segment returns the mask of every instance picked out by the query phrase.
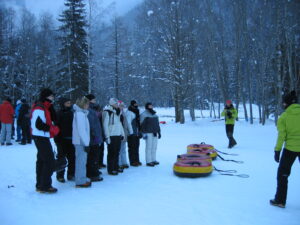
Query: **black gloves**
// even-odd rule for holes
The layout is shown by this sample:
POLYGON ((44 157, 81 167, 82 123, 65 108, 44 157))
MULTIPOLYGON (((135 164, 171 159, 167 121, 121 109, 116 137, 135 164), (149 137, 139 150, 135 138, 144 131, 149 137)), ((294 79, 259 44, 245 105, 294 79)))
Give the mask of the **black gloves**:
POLYGON ((89 146, 85 146, 84 149, 84 150, 87 154, 88 152, 89 154, 90 148, 89 146))
POLYGON ((278 164, 280 160, 280 151, 275 151, 274 154, 275 152, 274 157, 275 160, 278 164))
POLYGON ((158 135, 158 139, 162 138, 161 137, 161 133, 159 131, 158 135))
POLYGON ((230 120, 232 117, 232 112, 228 110, 227 111, 227 116, 230 120))

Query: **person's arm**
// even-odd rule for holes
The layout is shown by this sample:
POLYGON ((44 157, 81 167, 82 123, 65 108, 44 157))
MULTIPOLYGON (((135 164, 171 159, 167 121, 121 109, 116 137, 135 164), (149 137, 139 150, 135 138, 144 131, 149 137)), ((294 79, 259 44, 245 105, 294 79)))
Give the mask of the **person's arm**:
POLYGON ((285 118, 285 114, 282 114, 281 118, 280 116, 277 122, 277 127, 278 133, 277 140, 275 148, 275 151, 281 151, 283 145, 286 140, 287 133, 286 131, 285 118))
POLYGON ((128 129, 129 135, 133 134, 132 121, 134 119, 133 117, 133 113, 129 111, 128 111, 124 114, 126 115, 125 122, 127 123, 127 127, 128 129))
MULTIPOLYGON (((79 135, 82 142, 83 144, 84 142, 84 146, 89 146, 90 139, 89 132, 88 134, 85 126, 86 119, 84 113, 77 113, 76 117, 76 121, 79 135)), ((88 124, 90 123, 87 120, 88 124)))
POLYGON ((109 138, 109 128, 108 130, 109 124, 109 113, 107 111, 103 111, 102 118, 103 126, 104 136, 105 138, 109 138))
POLYGON ((221 116, 225 116, 226 109, 224 109, 221 114, 221 116))

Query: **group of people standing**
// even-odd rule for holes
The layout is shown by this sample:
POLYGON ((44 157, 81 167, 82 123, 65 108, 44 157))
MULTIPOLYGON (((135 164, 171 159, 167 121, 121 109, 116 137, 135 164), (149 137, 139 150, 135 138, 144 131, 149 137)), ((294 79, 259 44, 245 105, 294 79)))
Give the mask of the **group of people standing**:
POLYGON ((32 137, 37 148, 36 179, 36 190, 41 193, 54 193, 58 190, 53 187, 51 177, 54 171, 57 170, 56 177, 58 181, 63 183, 66 181, 64 177, 65 172, 63 168, 58 171, 59 162, 66 157, 68 162, 67 175, 69 181, 75 180, 75 187, 81 188, 90 187, 93 182, 102 181, 101 172, 99 168, 107 167, 108 174, 115 176, 130 166, 136 167, 141 165, 139 154, 140 138, 146 139, 146 166, 152 167, 160 163, 156 160, 157 139, 161 138, 161 134, 158 117, 155 112, 151 103, 145 104, 145 111, 140 114, 137 102, 133 99, 130 104, 127 110, 123 102, 111 97, 108 104, 102 110, 96 103, 96 98, 92 93, 77 99, 73 106, 71 100, 66 98, 60 98, 60 110, 56 112, 53 107, 54 93, 49 89, 43 89, 40 94, 39 100, 33 105, 31 115, 31 121, 32 137), (55 160, 52 146, 50 140, 53 136, 57 149, 57 160, 55 160), (104 153, 104 141, 107 146, 107 166, 103 163, 104 153), (128 142, 129 164, 127 163, 126 144, 128 142))

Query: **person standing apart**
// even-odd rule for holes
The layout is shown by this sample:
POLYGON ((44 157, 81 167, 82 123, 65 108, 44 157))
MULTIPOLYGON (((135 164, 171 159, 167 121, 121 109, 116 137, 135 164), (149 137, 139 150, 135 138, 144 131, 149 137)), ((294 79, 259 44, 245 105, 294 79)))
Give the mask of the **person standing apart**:
POLYGON ((238 113, 236 109, 234 107, 231 100, 227 100, 226 103, 225 107, 221 115, 225 117, 225 122, 226 134, 229 140, 228 148, 231 148, 237 144, 237 143, 233 136, 234 130, 235 121, 238 115, 238 113))
POLYGON ((141 131, 143 134, 143 138, 146 142, 146 165, 152 167, 159 164, 159 163, 156 159, 157 143, 159 138, 160 140, 161 136, 161 132, 159 124, 159 119, 157 115, 156 116, 156 111, 154 111, 152 103, 146 103, 145 107, 145 111, 141 114, 140 119, 141 127, 141 131))
POLYGON ((75 182, 77 188, 86 188, 91 186, 91 182, 89 178, 88 179, 86 175, 87 153, 89 151, 90 137, 90 127, 88 117, 89 99, 84 96, 81 98, 77 99, 76 104, 74 104, 73 108, 75 112, 74 114, 72 130, 72 142, 75 147, 75 182))
MULTIPOLYGON (((21 143, 22 145, 31 144, 31 140, 30 125, 30 112, 31 110, 29 104, 26 103, 26 99, 22 99, 21 102, 22 100, 21 108, 19 109, 19 113, 17 122, 17 126, 21 127, 22 132, 21 139, 21 143)), ((18 128, 17 129, 18 131, 18 128)))
POLYGON ((128 149, 130 165, 133 166, 138 166, 142 165, 139 158, 140 134, 141 136, 140 127, 140 114, 137 102, 134 100, 132 100, 129 107, 127 112, 126 115, 128 123, 129 135, 127 141, 128 139, 128 149))
MULTIPOLYGON (((22 105, 22 100, 17 100, 16 104, 15 113, 15 117, 17 121, 18 121, 19 116, 19 112, 22 105)), ((17 134, 17 138, 16 142, 20 142, 21 140, 21 125, 18 124, 18 122, 17 122, 17 126, 16 130, 17 134)))
POLYGON ((108 147, 107 162, 107 170, 109 175, 118 175, 119 172, 123 172, 124 171, 119 168, 119 155, 121 144, 122 139, 123 141, 124 135, 124 130, 120 119, 121 113, 120 109, 118 106, 118 100, 112 97, 109 101, 109 105, 108 105, 104 108, 103 115, 102 120, 103 118, 103 127, 105 138, 105 143, 106 141, 108 147))
POLYGON ((271 205, 280 207, 285 208, 287 196, 288 182, 288 178, 291 172, 291 168, 297 156, 300 162, 300 104, 297 104, 297 98, 295 90, 283 97, 283 105, 285 110, 279 118, 277 122, 278 137, 276 142, 274 159, 279 165, 277 173, 277 188, 276 193, 274 199, 270 200, 271 205), (283 148, 281 159, 280 157, 280 153, 284 143, 284 150, 283 148))
POLYGON ((55 169, 55 162, 54 155, 50 139, 57 135, 59 133, 59 129, 57 126, 53 125, 53 121, 49 110, 55 97, 53 93, 50 89, 46 88, 41 90, 39 99, 37 103, 33 107, 31 117, 31 121, 32 137, 36 146, 37 150, 36 173, 36 191, 42 193, 53 193, 58 192, 56 188, 52 187, 52 182, 51 177, 55 169))
POLYGON ((6 143, 7 146, 12 145, 11 141, 12 133, 12 128, 14 117, 14 111, 13 107, 11 103, 11 99, 8 97, 0 106, 0 116, 1 128, 1 132, 0 139, 1 145, 4 145, 6 143))

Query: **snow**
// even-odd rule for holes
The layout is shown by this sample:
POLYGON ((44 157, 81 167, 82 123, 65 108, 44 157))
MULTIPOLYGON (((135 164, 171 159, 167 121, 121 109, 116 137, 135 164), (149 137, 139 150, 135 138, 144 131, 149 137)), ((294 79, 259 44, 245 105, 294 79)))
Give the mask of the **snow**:
POLYGON ((154 13, 153 10, 148 10, 147 15, 150 16, 154 13))
MULTIPOLYGON (((280 225, 284 224, 298 225, 300 216, 300 176, 298 159, 294 164, 289 181, 289 186, 287 204, 285 209, 269 206, 269 199, 274 197, 276 186, 276 174, 278 165, 273 159, 273 152, 277 133, 273 121, 267 121, 265 126, 259 125, 256 118, 253 126, 242 119, 236 123, 234 135, 239 145, 230 150, 226 149, 227 139, 225 134, 224 121, 211 122, 211 118, 197 118, 196 122, 191 122, 186 111, 187 119, 186 124, 174 124, 173 109, 157 108, 160 119, 168 122, 161 125, 162 131, 162 137, 159 141, 157 156, 160 165, 153 168, 145 166, 144 147, 144 140, 141 141, 140 156, 144 166, 136 168, 131 167, 118 176, 108 176, 106 170, 102 170, 104 182, 93 183, 92 187, 87 189, 76 189, 73 182, 58 183, 53 175, 53 186, 58 188, 58 194, 42 194, 35 192, 35 172, 36 150, 34 145, 21 146, 16 143, 12 146, 0 146, 0 225, 50 225, 57 224, 72 225, 76 224, 87 225, 93 224, 116 225, 197 225, 201 224, 214 225, 280 225), (217 160, 212 163, 219 169, 233 169, 241 173, 250 175, 249 179, 230 176, 224 176, 215 171, 208 177, 192 179, 176 177, 173 173, 172 166, 176 159, 176 155, 185 153, 187 144, 198 143, 203 141, 222 151, 237 153, 238 156, 222 156, 227 159, 243 160, 245 164, 239 164, 217 160)), ((204 115, 209 115, 205 110, 204 115)))

